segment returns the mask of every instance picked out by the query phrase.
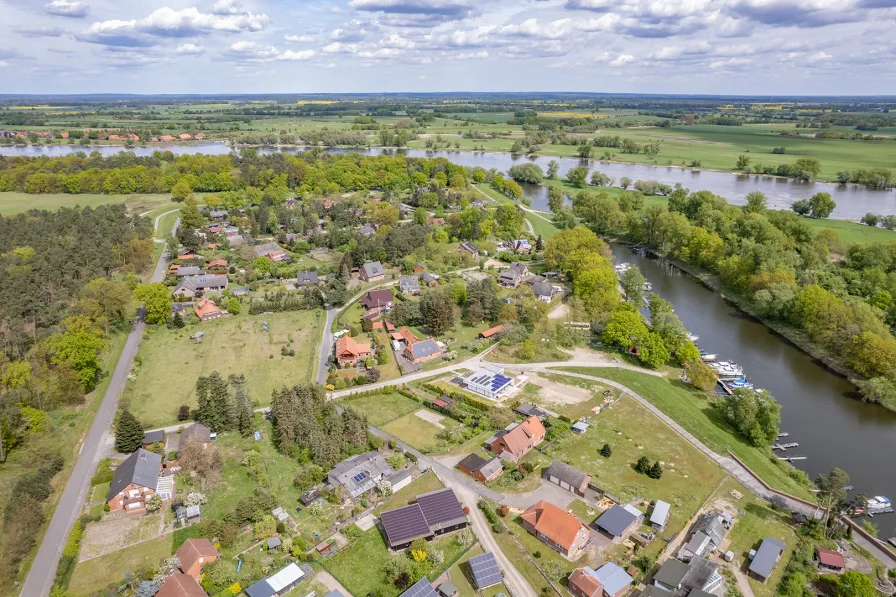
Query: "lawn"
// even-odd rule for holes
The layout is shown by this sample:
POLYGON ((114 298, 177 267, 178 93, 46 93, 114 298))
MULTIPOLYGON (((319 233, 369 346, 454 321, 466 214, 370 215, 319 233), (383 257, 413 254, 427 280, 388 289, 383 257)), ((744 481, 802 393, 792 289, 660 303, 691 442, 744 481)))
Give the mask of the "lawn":
POLYGON ((207 322, 181 329, 153 328, 148 330, 140 347, 135 367, 124 396, 134 414, 148 428, 175 424, 178 407, 183 404, 196 407, 195 386, 198 377, 218 371, 224 378, 231 374, 245 374, 251 398, 261 405, 269 405, 272 391, 283 386, 310 382, 315 364, 323 319, 321 310, 269 314, 262 316, 240 315, 207 322), (280 354, 282 346, 289 346, 297 352, 295 357, 285 357, 280 354), (190 340, 189 336, 198 330, 206 333, 201 343, 190 340), (261 331, 262 320, 269 323, 269 332, 261 331))
POLYGON ((837 232, 842 243, 847 246, 857 243, 888 243, 896 239, 896 231, 878 227, 873 228, 862 224, 840 220, 803 218, 802 220, 816 233, 824 229, 829 229, 837 232))
POLYGON ((584 435, 565 434, 550 446, 548 455, 568 463, 590 474, 594 484, 627 501, 637 498, 650 501, 660 499, 672 505, 669 521, 664 534, 671 535, 681 530, 723 476, 723 470, 648 410, 630 397, 625 397, 590 419, 591 426, 584 435), (655 480, 634 471, 633 466, 641 456, 646 456, 651 462, 660 461, 664 471, 661 479, 655 480), (612 447, 612 457, 604 458, 599 452, 604 443, 612 447))
POLYGON ((377 331, 377 342, 383 349, 388 357, 388 362, 377 366, 381 373, 379 381, 388 381, 399 378, 401 375, 397 362, 396 356, 390 345, 390 337, 383 331, 377 331))
POLYGON ((64 207, 95 207, 100 205, 124 203, 131 213, 142 213, 163 205, 171 205, 173 210, 177 206, 171 203, 171 194, 133 194, 129 195, 91 194, 33 194, 18 192, 2 192, 0 196, 0 214, 7 215, 24 212, 34 209, 43 209, 52 211, 64 207))
POLYGON ((344 406, 350 406, 366 415, 369 424, 379 427, 395 419, 423 408, 421 404, 396 392, 391 394, 381 394, 345 400, 341 401, 344 406))
MULTIPOLYGON (((432 413, 421 405, 419 409, 394 420, 382 426, 381 429, 405 443, 424 453, 443 452, 448 450, 455 444, 437 436, 443 430, 434 424, 419 417, 416 412, 420 410, 432 413)), ((461 424, 444 416, 439 423, 446 428, 451 428, 461 424)))
POLYGON ((786 474, 765 450, 751 446, 730 426, 702 395, 666 379, 622 369, 593 367, 568 367, 563 370, 602 377, 621 383, 645 398, 711 449, 720 454, 726 454, 729 448, 755 472, 772 486, 811 501, 814 495, 786 474))
MULTIPOLYGON (((530 222, 536 236, 541 235, 545 241, 550 238, 560 230, 549 220, 550 216, 541 217, 538 215, 528 212, 524 212, 524 218, 530 222)), ((478 184, 473 186, 489 198, 502 204, 517 204, 519 203, 500 193, 486 184, 478 184)), ((528 233, 528 226, 524 226, 523 231, 528 233)))
POLYGON ((160 560, 173 554, 173 534, 168 534, 136 545, 77 564, 73 573, 68 592, 75 597, 85 596, 104 589, 111 583, 117 585, 128 569, 145 579, 158 564, 160 560))

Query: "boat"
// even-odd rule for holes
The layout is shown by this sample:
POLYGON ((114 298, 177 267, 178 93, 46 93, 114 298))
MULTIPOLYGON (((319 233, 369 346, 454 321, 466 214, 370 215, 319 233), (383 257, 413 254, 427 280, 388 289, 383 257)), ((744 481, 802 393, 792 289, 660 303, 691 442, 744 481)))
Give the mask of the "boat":
POLYGON ((717 355, 715 354, 702 352, 700 356, 701 360, 706 363, 708 363, 713 362, 717 360, 717 355))
POLYGON ((645 292, 651 292, 653 288, 651 283, 649 282, 645 282, 642 287, 645 292))
POLYGON ((867 503, 869 509, 872 510, 885 509, 892 508, 892 505, 889 499, 883 496, 877 496, 870 498, 868 498, 867 503))
POLYGON ((691 342, 696 342, 698 339, 699 341, 699 336, 690 333, 687 335, 687 339, 691 342))
POLYGON ((748 382, 743 379, 735 379, 730 382, 730 385, 734 388, 742 388, 753 389, 753 384, 748 382))
POLYGON ((616 264, 615 269, 617 273, 621 273, 627 271, 632 267, 630 263, 624 262, 625 263, 616 264))

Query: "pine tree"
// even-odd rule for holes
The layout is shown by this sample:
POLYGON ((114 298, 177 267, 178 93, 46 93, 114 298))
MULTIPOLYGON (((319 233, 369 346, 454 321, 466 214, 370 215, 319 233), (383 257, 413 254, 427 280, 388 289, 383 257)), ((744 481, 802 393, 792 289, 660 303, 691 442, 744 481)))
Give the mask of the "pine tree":
POLYGON ((118 452, 130 454, 134 452, 141 447, 143 441, 144 431, 143 427, 137 419, 127 410, 123 410, 120 414, 118 423, 115 432, 115 447, 118 452))
POLYGON ((181 328, 185 327, 185 323, 182 316, 180 312, 176 312, 173 319, 173 323, 175 328, 181 328))
POLYGON ((663 473, 663 471, 659 461, 655 461, 654 463, 647 472, 647 475, 651 478, 656 479, 660 479, 663 473))
POLYGON ((246 381, 244 376, 239 376, 231 375, 229 379, 234 392, 234 398, 235 420, 231 423, 240 433, 244 437, 252 434, 252 422, 253 412, 251 400, 248 392, 246 388, 246 381))
POLYGON ((641 456, 638 460, 634 468, 636 472, 643 474, 647 474, 650 469, 650 464, 648 458, 645 456, 641 456))
POLYGON ((197 421, 207 426, 212 430, 217 432, 232 428, 231 422, 236 418, 229 386, 216 370, 206 377, 200 377, 197 381, 197 400, 198 404, 197 415, 197 421))
POLYGON ((537 251, 541 252, 544 248, 544 243, 543 239, 541 235, 539 235, 537 239, 535 247, 537 251))
POLYGON ((340 263, 339 270, 339 278, 346 282, 348 282, 350 278, 350 275, 353 263, 351 254, 348 250, 344 255, 340 263))
POLYGON ((600 452, 601 456, 605 457, 606 458, 610 458, 612 454, 612 450, 611 446, 607 443, 605 443, 601 449, 600 452))

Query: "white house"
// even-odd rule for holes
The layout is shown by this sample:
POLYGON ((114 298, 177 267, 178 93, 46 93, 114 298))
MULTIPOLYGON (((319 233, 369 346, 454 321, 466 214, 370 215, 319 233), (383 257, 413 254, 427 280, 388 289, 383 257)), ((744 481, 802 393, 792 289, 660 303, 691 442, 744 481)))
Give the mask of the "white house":
POLYGON ((504 368, 492 365, 484 365, 468 376, 465 381, 467 389, 478 394, 491 399, 496 399, 515 387, 513 384, 513 379, 504 375, 504 368))

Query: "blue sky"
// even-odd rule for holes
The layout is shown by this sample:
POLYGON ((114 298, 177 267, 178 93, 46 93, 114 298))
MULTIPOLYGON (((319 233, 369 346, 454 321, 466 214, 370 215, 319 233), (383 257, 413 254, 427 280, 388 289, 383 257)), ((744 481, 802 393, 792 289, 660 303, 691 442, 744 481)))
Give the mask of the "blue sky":
POLYGON ((238 93, 506 91, 558 91, 767 94, 896 94, 896 0, 307 0, 0 0, 0 76, 3 93, 238 93))

